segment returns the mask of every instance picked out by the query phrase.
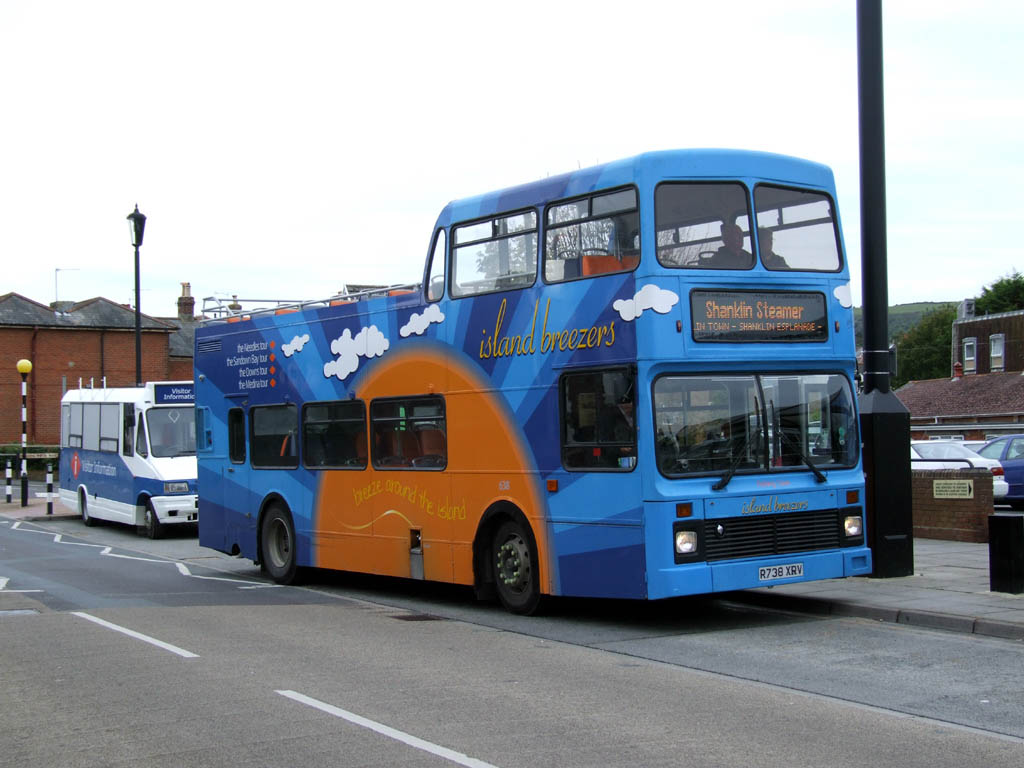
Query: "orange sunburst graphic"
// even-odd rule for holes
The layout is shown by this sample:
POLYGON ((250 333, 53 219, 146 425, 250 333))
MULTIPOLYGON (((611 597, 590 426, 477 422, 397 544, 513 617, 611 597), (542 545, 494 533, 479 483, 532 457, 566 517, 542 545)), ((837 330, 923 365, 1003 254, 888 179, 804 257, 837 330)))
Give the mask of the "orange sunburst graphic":
POLYGON ((428 579, 473 584, 472 544, 481 515, 495 502, 506 501, 520 508, 529 521, 537 542, 542 592, 551 592, 545 519, 545 496, 541 491, 532 456, 518 424, 491 383, 469 365, 447 357, 442 347, 418 347, 385 354, 358 382, 356 396, 368 404, 376 398, 434 394, 444 396, 447 430, 447 469, 442 471, 367 468, 361 471, 334 470, 321 472, 314 523, 317 543, 315 558, 316 566, 406 577, 410 575, 410 531, 419 531, 423 547, 424 576, 428 579))

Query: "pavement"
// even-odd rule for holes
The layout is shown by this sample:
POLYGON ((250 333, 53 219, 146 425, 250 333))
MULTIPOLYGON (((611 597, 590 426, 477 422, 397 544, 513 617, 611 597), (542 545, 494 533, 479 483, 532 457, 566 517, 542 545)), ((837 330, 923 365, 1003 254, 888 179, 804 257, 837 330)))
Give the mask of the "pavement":
MULTIPOLYGON (((735 602, 800 613, 854 617, 905 624, 919 627, 1024 641, 1024 595, 990 591, 989 544, 914 538, 913 575, 890 578, 854 577, 776 586, 731 593, 729 599, 735 602)), ((32 496, 25 508, 20 506, 20 490, 15 487, 12 502, 8 505, 0 495, 0 516, 42 523, 55 518, 77 517, 55 498, 49 516, 45 497, 32 496)))

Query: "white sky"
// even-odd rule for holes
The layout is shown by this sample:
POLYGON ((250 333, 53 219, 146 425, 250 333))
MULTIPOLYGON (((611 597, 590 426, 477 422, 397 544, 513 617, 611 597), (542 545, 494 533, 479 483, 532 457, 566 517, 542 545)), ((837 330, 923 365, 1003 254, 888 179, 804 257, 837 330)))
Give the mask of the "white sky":
MULTIPOLYGON (((856 304, 861 304, 855 1, 759 0, 588 2, 316 2, 2 0, 0 7, 0 294, 13 291, 43 303, 101 297, 134 304, 133 252, 125 218, 136 203, 148 218, 141 259, 143 313, 173 316, 181 282, 189 281, 199 309, 205 296, 299 299, 326 297, 348 283, 418 282, 433 222, 447 201, 658 148, 731 147, 793 154, 825 163, 835 170, 856 304)), ((1024 170, 1024 5, 1017 0, 946 3, 889 1, 884 14, 889 303, 958 300, 1024 265, 1019 235, 1024 196, 1015 180, 1024 170)))

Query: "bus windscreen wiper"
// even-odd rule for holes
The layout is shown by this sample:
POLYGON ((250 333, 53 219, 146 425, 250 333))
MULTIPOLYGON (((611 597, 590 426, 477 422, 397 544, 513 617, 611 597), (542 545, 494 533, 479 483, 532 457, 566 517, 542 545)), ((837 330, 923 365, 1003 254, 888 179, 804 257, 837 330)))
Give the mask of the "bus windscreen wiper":
POLYGON ((743 444, 732 461, 730 465, 719 481, 712 485, 712 490, 717 491, 723 490, 727 486, 738 469, 745 456, 747 448, 750 442, 750 433, 748 432, 743 444))
POLYGON ((826 482, 827 478, 813 462, 803 451, 801 446, 789 436, 784 430, 780 428, 779 432, 784 442, 788 444, 801 459, 811 470, 815 474, 816 482, 821 483, 826 482))

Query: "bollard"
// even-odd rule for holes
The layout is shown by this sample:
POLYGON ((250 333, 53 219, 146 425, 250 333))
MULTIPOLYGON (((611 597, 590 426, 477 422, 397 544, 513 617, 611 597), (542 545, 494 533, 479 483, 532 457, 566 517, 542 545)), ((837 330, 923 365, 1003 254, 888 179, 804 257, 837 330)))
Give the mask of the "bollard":
POLYGON ((990 587, 991 591, 1018 594, 1024 593, 1024 516, 1017 514, 994 514, 989 516, 989 545, 990 587))
POLYGON ((47 488, 47 515, 53 515, 53 485, 52 464, 47 462, 47 472, 46 476, 47 488))
POLYGON ((12 479, 12 465, 9 459, 6 464, 6 503, 12 503, 12 487, 11 483, 12 479))

